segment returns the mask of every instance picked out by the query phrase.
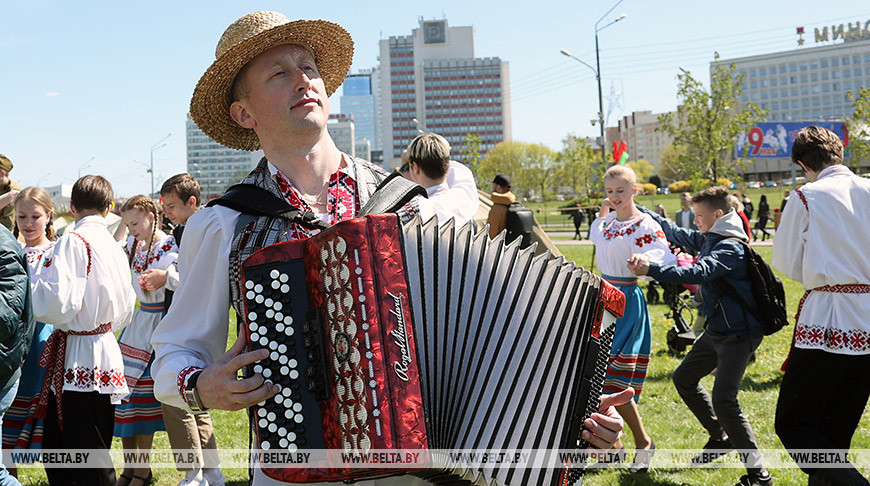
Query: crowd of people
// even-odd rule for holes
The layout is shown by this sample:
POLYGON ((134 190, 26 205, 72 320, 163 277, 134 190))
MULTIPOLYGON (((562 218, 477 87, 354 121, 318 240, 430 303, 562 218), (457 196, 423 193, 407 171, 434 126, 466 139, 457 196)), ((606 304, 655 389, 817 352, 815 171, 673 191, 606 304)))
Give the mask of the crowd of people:
MULTIPOLYGON (((274 396, 279 388, 259 374, 239 379, 239 370, 267 356, 268 350, 247 351, 243 337, 227 348, 228 308, 243 311, 238 269, 248 255, 275 242, 312 237, 326 227, 357 216, 389 177, 381 168, 339 151, 326 130, 330 95, 340 86, 351 64, 352 40, 343 28, 327 21, 290 20, 276 12, 255 12, 230 25, 217 44, 216 59, 199 81, 191 103, 191 117, 214 141, 238 150, 264 149, 265 157, 242 182, 303 211, 292 217, 253 216, 219 203, 202 209, 198 183, 187 173, 172 177, 162 186, 160 203, 144 195, 128 198, 118 210, 123 223, 112 236, 104 218, 113 207, 114 191, 103 176, 84 175, 73 185, 70 208, 74 221, 57 239, 52 224, 56 211, 44 190, 33 187, 22 190, 10 182, 11 160, 0 155, 0 219, 15 232, 0 229, 2 314, 8 332, 0 337, 0 406, 4 448, 95 449, 107 454, 115 435, 127 450, 150 451, 154 433, 166 430, 173 449, 194 449, 201 454, 195 464, 177 464, 184 477, 178 485, 223 485, 209 409, 242 410, 274 396), (163 227, 163 214, 175 225, 171 231, 163 227)), ((738 448, 747 470, 738 485, 771 485, 774 479, 765 468, 749 418, 740 408, 737 395, 746 366, 765 335, 756 312, 747 256, 753 206, 748 197, 731 195, 723 186, 683 195, 673 223, 661 213, 636 205, 637 178, 628 166, 614 166, 604 176, 606 198, 588 233, 597 250, 602 277, 626 294, 625 315, 617 321, 600 410, 585 421, 582 437, 594 447, 617 450, 608 460, 622 461, 625 449, 620 436, 624 424, 631 428, 636 451, 630 472, 647 472, 656 450, 655 433, 645 427, 639 409, 651 353, 651 322, 638 277, 700 286, 704 329, 672 377, 680 396, 710 436, 695 462, 702 465, 738 448), (677 245, 696 256, 692 265, 679 266, 670 245, 677 245), (699 382, 715 371, 712 395, 699 382)), ((847 449, 870 393, 870 373, 854 373, 870 366, 870 330, 865 317, 870 310, 870 268, 860 245, 870 237, 865 223, 870 217, 870 185, 842 165, 843 147, 836 134, 811 126, 799 132, 792 154, 811 182, 793 195, 774 238, 774 266, 805 287, 776 411, 776 431, 787 449, 847 449)), ((441 135, 422 134, 409 145, 403 175, 426 190, 395 210, 403 222, 416 216, 470 222, 479 201, 472 173, 450 159, 450 145, 441 135)), ((117 475, 109 460, 103 468, 46 468, 50 484, 142 486, 154 481, 147 463, 117 475)), ((847 461, 837 468, 802 466, 812 484, 868 484, 847 461)), ((492 237, 504 229, 502 214, 514 201, 509 177, 499 174, 493 181, 492 237)), ((284 484, 253 464, 251 481, 256 485, 284 484)), ((765 239, 769 206, 762 195, 756 228, 765 239)), ((370 484, 411 484, 422 480, 403 477, 366 482, 370 484)), ((17 484, 9 471, 2 469, 0 484, 17 484)))

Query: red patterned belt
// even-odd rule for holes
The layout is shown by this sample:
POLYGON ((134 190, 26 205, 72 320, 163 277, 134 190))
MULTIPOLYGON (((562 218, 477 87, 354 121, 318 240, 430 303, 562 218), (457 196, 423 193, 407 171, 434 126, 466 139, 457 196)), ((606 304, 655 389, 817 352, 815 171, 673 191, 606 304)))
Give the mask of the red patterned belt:
POLYGON ((106 323, 90 331, 64 331, 56 330, 51 334, 46 342, 42 353, 39 359, 39 366, 46 368, 43 384, 35 414, 36 419, 46 419, 50 387, 54 385, 57 408, 57 418, 59 429, 63 430, 62 400, 63 380, 67 337, 71 335, 76 336, 86 336, 103 334, 112 332, 112 323, 106 323))
POLYGON ((866 284, 843 284, 834 286, 826 285, 812 289, 806 290, 799 302, 798 308, 795 317, 795 329, 789 354, 781 366, 781 370, 785 371, 787 367, 789 357, 794 346, 797 333, 797 327, 803 306, 810 293, 815 291, 824 292, 852 294, 866 294, 870 293, 870 285, 866 284))

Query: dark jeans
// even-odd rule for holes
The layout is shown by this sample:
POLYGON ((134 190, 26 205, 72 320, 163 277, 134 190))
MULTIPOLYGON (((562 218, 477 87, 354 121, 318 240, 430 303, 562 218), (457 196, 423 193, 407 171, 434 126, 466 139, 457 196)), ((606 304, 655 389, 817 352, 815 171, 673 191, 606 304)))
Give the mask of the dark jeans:
POLYGON ((673 374, 673 380, 677 390, 688 407, 713 438, 720 439, 727 435, 731 443, 735 448, 747 451, 757 451, 747 456, 745 464, 749 472, 759 472, 762 466, 754 433, 746 415, 741 411, 737 398, 741 382, 750 357, 762 340, 761 336, 751 338, 747 336, 714 336, 709 332, 704 332, 695 342, 690 350, 673 374), (716 374, 712 393, 712 397, 700 383, 701 379, 711 373, 716 368, 716 374))
MULTIPOLYGON (((115 406, 110 402, 110 396, 93 392, 80 392, 64 391, 62 396, 63 418, 63 430, 58 429, 55 396, 50 394, 44 433, 44 449, 64 449, 72 451, 83 449, 104 450, 106 454, 97 460, 107 461, 106 465, 112 462, 108 452, 112 444, 115 406)), ((114 467, 100 468, 63 468, 54 467, 45 469, 50 485, 103 486, 113 486, 117 483, 114 467)))
MULTIPOLYGON (((775 426, 776 432, 787 450, 806 449, 818 450, 824 449, 845 451, 849 449, 852 437, 858 425, 870 395, 870 355, 842 355, 815 349, 794 348, 791 352, 781 387, 776 411, 775 426)), ((810 484, 828 484, 865 485, 870 484, 850 463, 845 463, 842 468, 816 468, 802 467, 803 471, 811 475, 810 484)))

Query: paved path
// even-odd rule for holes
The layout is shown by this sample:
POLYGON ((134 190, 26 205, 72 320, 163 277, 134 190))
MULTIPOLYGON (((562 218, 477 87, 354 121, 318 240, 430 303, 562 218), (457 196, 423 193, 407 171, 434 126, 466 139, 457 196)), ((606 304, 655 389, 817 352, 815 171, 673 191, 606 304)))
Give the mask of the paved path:
MULTIPOLYGON (((572 231, 547 231, 548 236, 550 236, 556 245, 577 246, 592 246, 592 242, 587 239, 580 240, 568 239, 562 239, 572 237, 575 233, 572 231)), ((772 246, 773 242, 772 237, 766 239, 766 241, 761 241, 753 242, 751 246, 772 246)), ((768 229, 768 232, 772 234, 774 229, 768 229)), ((585 236, 587 231, 580 232, 585 236)))

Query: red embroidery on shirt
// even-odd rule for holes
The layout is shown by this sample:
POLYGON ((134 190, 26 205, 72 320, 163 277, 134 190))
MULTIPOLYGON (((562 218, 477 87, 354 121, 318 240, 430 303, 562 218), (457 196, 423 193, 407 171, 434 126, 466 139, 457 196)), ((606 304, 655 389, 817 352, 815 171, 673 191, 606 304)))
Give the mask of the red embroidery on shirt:
MULTIPOLYGON (((360 206, 356 188, 356 184, 352 177, 345 173, 340 168, 331 175, 328 185, 327 216, 327 223, 331 225, 355 217, 359 210, 360 206)), ((278 187, 287 202, 292 206, 306 210, 312 210, 309 204, 304 201, 297 190, 282 173, 277 172, 275 179, 278 187)), ((288 240, 305 239, 318 233, 320 230, 310 230, 298 224, 292 224, 289 231, 288 240)))

